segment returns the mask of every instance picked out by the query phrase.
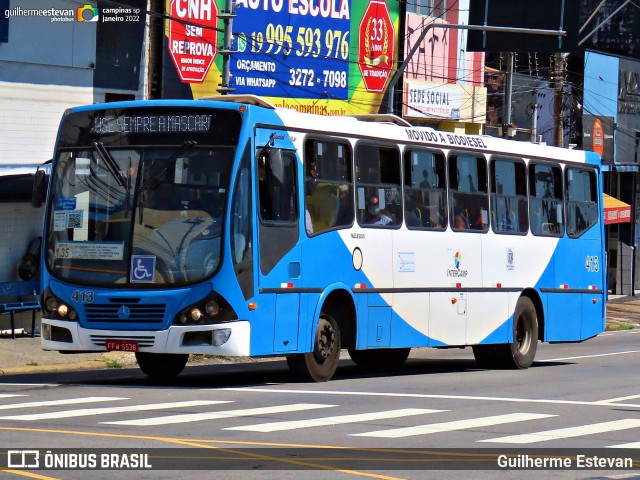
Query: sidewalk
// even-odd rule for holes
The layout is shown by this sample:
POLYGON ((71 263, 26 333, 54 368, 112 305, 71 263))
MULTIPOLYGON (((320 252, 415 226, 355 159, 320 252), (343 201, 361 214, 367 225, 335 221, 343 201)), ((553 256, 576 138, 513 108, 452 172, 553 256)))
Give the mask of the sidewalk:
MULTIPOLYGON (((70 354, 62 354, 56 351, 43 351, 40 346, 40 336, 33 338, 29 335, 18 335, 14 341, 9 335, 0 335, 0 376, 5 375, 25 373, 35 373, 89 369, 98 369, 117 368, 137 366, 133 353, 113 352, 70 354)), ((607 306, 607 330, 614 330, 640 328, 640 296, 610 296, 607 306)), ((205 363, 219 363, 217 359, 213 358, 205 363)))

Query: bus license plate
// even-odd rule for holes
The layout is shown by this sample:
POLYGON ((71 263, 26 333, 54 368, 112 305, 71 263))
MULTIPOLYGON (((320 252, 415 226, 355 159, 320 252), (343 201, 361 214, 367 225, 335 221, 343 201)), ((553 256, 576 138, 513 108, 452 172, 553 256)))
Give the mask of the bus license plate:
POLYGON ((134 340, 119 340, 107 339, 105 342, 107 352, 108 351, 138 352, 138 342, 134 340))

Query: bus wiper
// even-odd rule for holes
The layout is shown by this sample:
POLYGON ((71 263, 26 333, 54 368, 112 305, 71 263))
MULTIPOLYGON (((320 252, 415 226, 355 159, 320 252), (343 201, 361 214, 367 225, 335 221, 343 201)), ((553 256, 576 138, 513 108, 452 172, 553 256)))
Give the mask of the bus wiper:
POLYGON ((93 144, 95 149, 101 158, 105 163, 109 171, 116 180, 121 187, 127 188, 127 185, 123 177, 125 177, 119 169, 116 161, 104 146, 103 142, 94 142, 93 144))
POLYGON ((196 146, 198 142, 191 140, 187 140, 168 158, 166 166, 159 171, 151 175, 148 181, 146 188, 150 191, 154 190, 162 182, 165 177, 167 172, 170 168, 174 166, 179 156, 196 146))

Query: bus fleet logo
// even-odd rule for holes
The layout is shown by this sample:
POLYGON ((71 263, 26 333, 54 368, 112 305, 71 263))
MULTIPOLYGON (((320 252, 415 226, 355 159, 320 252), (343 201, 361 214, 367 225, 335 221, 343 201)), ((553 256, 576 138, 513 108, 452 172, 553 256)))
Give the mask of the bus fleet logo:
POLYGON ((468 276, 468 270, 461 269, 462 255, 460 251, 457 251, 453 258, 454 269, 447 269, 447 277, 462 278, 468 276))

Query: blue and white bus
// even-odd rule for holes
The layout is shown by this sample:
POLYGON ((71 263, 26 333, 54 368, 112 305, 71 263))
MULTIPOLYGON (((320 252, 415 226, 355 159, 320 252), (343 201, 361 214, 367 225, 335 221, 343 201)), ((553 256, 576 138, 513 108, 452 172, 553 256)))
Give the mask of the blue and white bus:
MULTIPOLYGON (((605 328, 605 280, 600 157, 593 153, 415 127, 394 116, 325 117, 277 108, 258 97, 232 95, 194 101, 163 100, 113 103, 68 109, 62 118, 53 159, 47 197, 42 259, 42 348, 67 352, 131 351, 147 376, 164 379, 181 373, 190 354, 263 357, 285 355, 292 371, 316 381, 330 380, 344 348, 357 365, 401 365, 415 347, 471 347, 479 365, 488 368, 527 368, 533 363, 538 342, 579 342, 597 335, 605 328)), ((34 190, 36 203, 45 199, 39 181, 34 190)))

